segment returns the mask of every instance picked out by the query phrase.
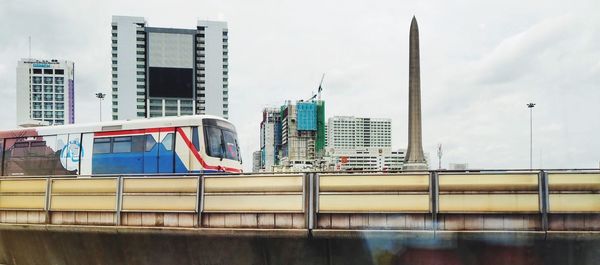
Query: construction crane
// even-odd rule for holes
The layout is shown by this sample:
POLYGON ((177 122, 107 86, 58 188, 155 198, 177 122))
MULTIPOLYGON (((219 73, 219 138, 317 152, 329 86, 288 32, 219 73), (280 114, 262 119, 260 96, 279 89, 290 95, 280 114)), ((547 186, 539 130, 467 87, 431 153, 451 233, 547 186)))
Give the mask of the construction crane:
POLYGON ((310 101, 315 99, 316 97, 320 102, 321 98, 321 93, 323 89, 322 86, 325 74, 324 72, 323 74, 318 87, 318 91, 317 94, 312 95, 311 98, 305 101, 310 101))

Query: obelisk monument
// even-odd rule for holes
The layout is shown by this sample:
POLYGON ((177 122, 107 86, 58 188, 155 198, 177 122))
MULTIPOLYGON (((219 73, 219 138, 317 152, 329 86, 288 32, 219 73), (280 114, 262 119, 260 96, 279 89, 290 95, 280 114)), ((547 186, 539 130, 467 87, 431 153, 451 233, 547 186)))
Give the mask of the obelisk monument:
POLYGON ((409 107, 408 118, 409 122, 408 131, 408 145, 403 168, 406 170, 424 170, 428 169, 424 156, 422 144, 421 108, 420 75, 419 37, 418 27, 416 18, 413 16, 410 27, 409 54, 409 107))

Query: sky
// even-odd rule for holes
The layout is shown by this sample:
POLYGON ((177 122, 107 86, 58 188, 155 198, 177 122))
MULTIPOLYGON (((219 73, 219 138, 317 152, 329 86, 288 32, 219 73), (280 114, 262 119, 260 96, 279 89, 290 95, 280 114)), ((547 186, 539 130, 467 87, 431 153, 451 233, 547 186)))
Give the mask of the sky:
MULTIPOLYGON (((307 99, 317 89, 321 74, 325 73, 323 98, 326 102, 326 117, 341 115, 392 119, 392 148, 397 149, 407 147, 408 70, 409 26, 413 15, 417 17, 420 33, 423 146, 429 156, 431 168, 438 168, 437 144, 443 147, 442 167, 447 168, 449 163, 468 163, 471 169, 529 168, 529 111, 526 104, 533 101, 537 104, 533 111, 533 168, 598 168, 600 164, 600 15, 600 1, 525 1, 515 0, 493 1, 386 1, 277 0, 253 1, 236 0, 170 1, 68 1, 64 0, 42 1, 0 0, 0 104, 6 110, 0 113, 0 129, 15 128, 16 64, 19 59, 28 57, 28 36, 32 38, 31 56, 35 58, 71 60, 75 62, 76 123, 98 122, 99 101, 93 95, 97 92, 110 93, 110 25, 112 15, 144 16, 151 27, 195 28, 197 19, 227 21, 229 29, 229 69, 230 119, 237 128, 246 169, 251 169, 251 153, 259 148, 259 128, 262 107, 282 105, 285 100, 307 99)), ((103 103, 103 117, 110 117, 110 100, 103 103)))

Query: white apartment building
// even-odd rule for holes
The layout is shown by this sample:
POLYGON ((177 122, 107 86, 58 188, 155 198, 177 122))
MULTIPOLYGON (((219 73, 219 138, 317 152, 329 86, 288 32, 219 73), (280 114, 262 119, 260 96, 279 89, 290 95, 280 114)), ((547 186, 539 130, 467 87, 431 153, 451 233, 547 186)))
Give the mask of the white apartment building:
POLYGON ((44 124, 53 125, 70 124, 74 123, 75 118, 74 99, 74 63, 70 61, 60 60, 22 59, 18 63, 16 70, 17 74, 16 86, 17 86, 16 96, 17 108, 17 125, 24 126, 36 124, 44 124))
POLYGON ((402 149, 398 150, 393 150, 390 148, 358 148, 356 149, 350 149, 338 150, 334 153, 328 153, 325 159, 329 168, 335 171, 397 171, 402 170, 406 151, 402 149))
POLYGON ((195 29, 184 29, 148 27, 144 17, 112 16, 112 47, 112 120, 150 117, 173 116, 200 114, 208 114, 229 118, 228 70, 228 31, 226 22, 210 21, 198 21, 195 29))
POLYGON ((348 116, 335 116, 328 119, 327 128, 327 149, 333 149, 337 150, 346 149, 359 149, 376 147, 387 148, 391 148, 391 119, 371 118, 364 118, 348 116))
POLYGON ((405 150, 391 150, 391 119, 379 118, 367 118, 348 116, 335 116, 328 119, 327 128, 326 157, 325 159, 329 168, 338 171, 362 170, 369 171, 401 170, 405 154, 405 150))

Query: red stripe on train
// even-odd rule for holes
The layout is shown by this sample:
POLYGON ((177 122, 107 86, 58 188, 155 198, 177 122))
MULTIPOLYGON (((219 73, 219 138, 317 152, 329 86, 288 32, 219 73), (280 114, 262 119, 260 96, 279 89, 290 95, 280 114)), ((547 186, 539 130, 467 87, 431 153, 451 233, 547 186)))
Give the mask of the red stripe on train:
POLYGON ((94 133, 94 136, 99 137, 117 136, 132 135, 138 135, 148 133, 169 132, 174 132, 176 128, 172 127, 168 127, 166 128, 158 128, 138 129, 132 130, 114 131, 98 132, 94 133))

